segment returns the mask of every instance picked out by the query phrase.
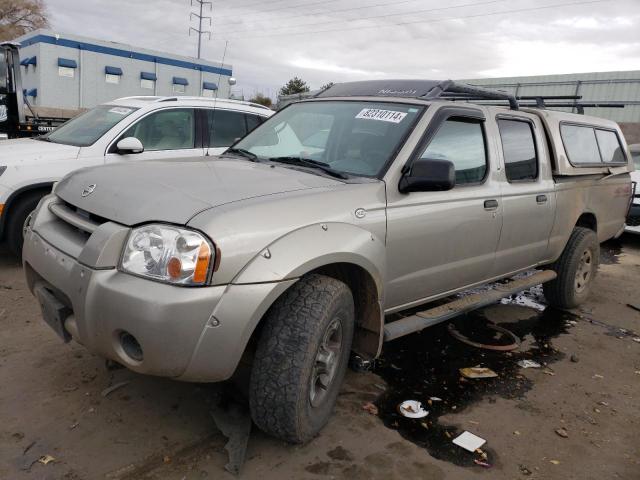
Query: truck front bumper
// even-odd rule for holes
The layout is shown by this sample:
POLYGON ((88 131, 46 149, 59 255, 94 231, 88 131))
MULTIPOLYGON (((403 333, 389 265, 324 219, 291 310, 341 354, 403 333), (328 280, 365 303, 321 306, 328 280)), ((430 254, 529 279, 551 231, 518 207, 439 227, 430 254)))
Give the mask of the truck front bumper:
POLYGON ((29 228, 26 233, 23 251, 23 260, 28 286, 40 301, 45 320, 66 342, 72 338, 92 352, 116 361, 137 372, 189 381, 212 382, 225 380, 233 374, 255 327, 269 306, 294 280, 271 283, 213 286, 197 288, 187 288, 164 284, 126 274, 114 268, 91 268, 53 246, 35 230, 29 228))

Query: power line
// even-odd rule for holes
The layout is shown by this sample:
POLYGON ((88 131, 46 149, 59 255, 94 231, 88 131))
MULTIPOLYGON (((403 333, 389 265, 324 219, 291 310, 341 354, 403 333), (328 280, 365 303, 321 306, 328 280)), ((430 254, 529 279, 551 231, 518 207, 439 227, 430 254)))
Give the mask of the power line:
POLYGON ((259 38, 263 38, 304 35, 345 31, 352 31, 379 28, 377 29, 422 23, 423 24, 436 23, 454 20, 460 20, 500 15, 512 13, 518 13, 534 11, 567 6, 574 6, 599 3, 607 2, 611 0, 591 0, 587 1, 582 1, 561 3, 550 5, 517 9, 506 10, 479 14, 428 20, 419 20, 381 25, 380 24, 358 27, 337 28, 313 31, 293 32, 289 32, 272 34, 234 37, 239 40, 259 38))
MULTIPOLYGON (((268 31, 279 30, 289 28, 303 27, 306 25, 311 25, 315 26, 331 24, 357 20, 357 21, 370 19, 391 17, 396 16, 402 16, 448 10, 467 7, 480 6, 508 1, 509 0, 492 0, 480 2, 463 4, 451 6, 441 7, 390 14, 375 15, 366 17, 360 17, 356 19, 347 19, 335 20, 319 23, 313 23, 298 25, 289 25, 264 29, 264 31, 268 31)), ((327 13, 338 13, 379 7, 392 5, 396 5, 415 2, 419 0, 403 0, 400 1, 363 6, 337 10, 333 10, 327 13)), ((310 14, 306 13, 278 19, 279 20, 309 16, 310 14)), ((251 29, 251 28, 243 30, 232 29, 233 33, 240 33, 251 29)), ((227 31, 222 31, 219 33, 227 33, 227 31)), ((231 25, 234 23, 229 23, 225 25, 231 25)))
MULTIPOLYGON (((325 5, 331 3, 335 3, 341 0, 325 0, 323 1, 317 1, 310 3, 305 3, 293 5, 289 5, 280 7, 273 8, 257 11, 253 13, 248 14, 247 17, 258 15, 274 11, 286 10, 286 9, 302 7, 308 7, 318 5, 325 5)), ((229 15, 220 16, 215 20, 219 20, 232 17, 236 18, 238 14, 231 14, 229 15)), ((247 5, 244 7, 248 7, 251 5, 247 5)), ((258 5, 257 3, 252 5, 258 5)), ((262 4, 265 2, 261 2, 262 4)))

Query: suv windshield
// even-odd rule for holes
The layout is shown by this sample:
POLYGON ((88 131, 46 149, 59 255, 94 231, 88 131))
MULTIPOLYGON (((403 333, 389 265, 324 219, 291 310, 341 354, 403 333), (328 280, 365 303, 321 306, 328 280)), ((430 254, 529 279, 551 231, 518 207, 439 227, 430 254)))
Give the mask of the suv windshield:
POLYGON ((50 133, 42 137, 43 140, 81 147, 92 145, 103 135, 114 126, 132 113, 138 108, 109 105, 103 105, 94 108, 72 119, 50 133))
POLYGON ((424 108, 420 106, 392 103, 349 101, 313 101, 293 104, 272 117, 236 144, 234 148, 253 154, 262 159, 287 162, 292 165, 305 166, 298 162, 291 163, 291 159, 303 159, 318 162, 334 171, 361 176, 378 176, 411 129, 424 108))

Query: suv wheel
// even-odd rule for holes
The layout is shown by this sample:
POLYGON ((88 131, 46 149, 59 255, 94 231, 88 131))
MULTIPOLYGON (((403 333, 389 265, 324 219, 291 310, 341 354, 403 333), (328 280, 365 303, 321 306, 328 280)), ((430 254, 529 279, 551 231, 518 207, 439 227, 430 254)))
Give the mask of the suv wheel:
POLYGON ((11 252, 20 258, 22 253, 22 249, 24 238, 24 230, 28 219, 37 206, 44 193, 40 192, 33 192, 27 194, 18 200, 18 203, 14 205, 10 210, 6 225, 7 229, 7 241, 11 252))
POLYGON ((589 229, 577 226, 573 231, 567 244, 561 256, 552 267, 558 275, 555 280, 545 283, 543 287, 546 299, 551 305, 561 308, 575 308, 587 298, 597 271, 599 262, 600 247, 595 232, 589 229))
POLYGON ((250 404, 252 417, 257 426, 273 436, 292 443, 303 443, 313 438, 326 424, 333 410, 349 359, 354 328, 354 304, 351 291, 343 282, 323 275, 313 274, 303 278, 294 285, 273 305, 268 313, 261 333, 253 363, 250 382, 250 404))

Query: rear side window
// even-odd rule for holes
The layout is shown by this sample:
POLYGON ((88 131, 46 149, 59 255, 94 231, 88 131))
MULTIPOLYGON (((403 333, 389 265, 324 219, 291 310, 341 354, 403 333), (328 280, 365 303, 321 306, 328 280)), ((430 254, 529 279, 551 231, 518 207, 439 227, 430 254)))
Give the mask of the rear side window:
POLYGON ((481 122, 473 120, 452 118, 445 121, 441 126, 421 156, 422 159, 447 160, 454 164, 456 173, 456 185, 479 183, 483 181, 487 171, 487 163, 483 129, 481 122))
POLYGON ((247 133, 244 113, 225 110, 218 109, 214 110, 208 110, 209 136, 209 147, 226 147, 230 146, 240 138, 244 137, 247 133))
POLYGON ((247 129, 247 133, 251 131, 261 124, 262 122, 261 117, 254 115, 248 114, 246 115, 247 129))
POLYGON ((534 136, 531 124, 525 121, 499 119, 498 124, 503 151, 507 181, 518 181, 535 180, 538 175, 538 164, 534 136))
POLYGON ((603 162, 608 163, 625 163, 625 158, 618 138, 616 132, 596 129, 596 135, 602 159, 603 162))
POLYGON ((613 131, 600 129, 588 126, 570 125, 561 125, 561 136, 570 162, 575 165, 586 164, 611 163, 626 163, 626 159, 617 134, 613 131))
POLYGON ((601 162, 596 136, 593 128, 584 126, 568 125, 561 125, 561 134, 565 149, 571 163, 576 165, 581 164, 592 164, 601 162))

